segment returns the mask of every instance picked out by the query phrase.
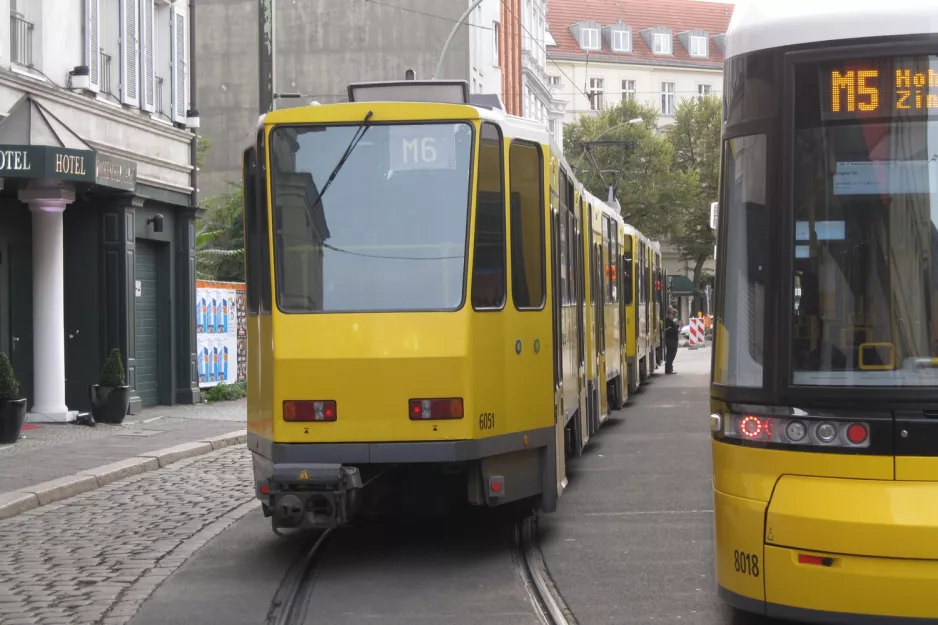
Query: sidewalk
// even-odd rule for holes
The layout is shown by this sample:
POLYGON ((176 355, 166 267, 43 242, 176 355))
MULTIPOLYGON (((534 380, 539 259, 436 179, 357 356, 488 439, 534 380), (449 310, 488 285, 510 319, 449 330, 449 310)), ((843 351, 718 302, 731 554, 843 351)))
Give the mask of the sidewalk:
POLYGON ((128 416, 121 425, 98 424, 94 427, 66 424, 24 425, 23 436, 14 445, 0 445, 0 519, 66 497, 96 488, 116 479, 151 470, 183 458, 196 455, 245 440, 246 400, 175 406, 159 406, 144 410, 140 415, 128 416))

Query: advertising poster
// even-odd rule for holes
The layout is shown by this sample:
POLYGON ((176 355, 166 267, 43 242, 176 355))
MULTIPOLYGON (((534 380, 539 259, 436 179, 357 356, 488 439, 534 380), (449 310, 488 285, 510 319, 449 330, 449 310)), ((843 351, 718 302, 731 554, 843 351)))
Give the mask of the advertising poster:
POLYGON ((245 285, 241 283, 230 283, 198 281, 196 287, 196 305, 195 318, 196 322, 199 386, 203 388, 246 380, 246 336, 245 285))

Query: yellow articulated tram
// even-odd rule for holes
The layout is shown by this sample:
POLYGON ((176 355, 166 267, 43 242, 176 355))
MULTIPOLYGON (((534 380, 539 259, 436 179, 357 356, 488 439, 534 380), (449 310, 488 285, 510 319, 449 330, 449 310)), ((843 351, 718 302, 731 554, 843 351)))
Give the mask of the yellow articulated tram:
POLYGON ((938 7, 934 0, 892 2, 754 0, 737 5, 726 36, 723 145, 718 233, 717 302, 711 389, 711 412, 716 574, 720 595, 735 608, 805 623, 938 623, 938 299, 938 7))
POLYGON ((332 527, 348 523, 358 513, 393 511, 444 494, 479 507, 524 501, 551 512, 566 485, 566 459, 580 455, 592 434, 629 398, 629 355, 645 359, 646 375, 653 369, 654 339, 636 346, 638 323, 648 335, 656 312, 647 310, 661 253, 621 220, 619 212, 585 191, 542 126, 489 107, 471 105, 465 81, 406 81, 350 85, 348 103, 285 109, 262 116, 243 155, 248 355, 248 445, 252 452, 257 495, 275 527, 332 527))

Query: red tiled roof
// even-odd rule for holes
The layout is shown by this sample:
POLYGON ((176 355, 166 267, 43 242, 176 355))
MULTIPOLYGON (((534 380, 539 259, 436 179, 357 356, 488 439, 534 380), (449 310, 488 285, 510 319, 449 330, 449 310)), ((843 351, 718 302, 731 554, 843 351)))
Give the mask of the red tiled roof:
POLYGON ((570 26, 579 22, 596 21, 604 28, 620 21, 632 28, 632 52, 613 52, 605 38, 601 37, 602 50, 591 50, 588 55, 595 60, 630 60, 662 62, 673 61, 711 66, 715 63, 723 64, 723 53, 713 40, 713 36, 726 33, 735 5, 697 0, 548 0, 548 27, 558 46, 547 46, 547 54, 565 57, 586 56, 587 52, 581 48, 571 32, 570 26), (666 27, 672 30, 672 55, 654 55, 640 34, 642 30, 655 27, 666 27), (707 59, 692 57, 677 37, 678 33, 701 28, 708 32, 709 54, 707 59))

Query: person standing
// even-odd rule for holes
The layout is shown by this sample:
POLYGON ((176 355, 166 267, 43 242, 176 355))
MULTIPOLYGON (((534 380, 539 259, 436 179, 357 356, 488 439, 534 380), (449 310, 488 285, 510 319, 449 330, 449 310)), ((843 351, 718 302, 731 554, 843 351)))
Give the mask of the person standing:
POLYGON ((679 327, 676 318, 677 311, 673 308, 671 308, 665 321, 666 370, 665 374, 674 374, 673 363, 677 353, 679 336, 679 327))

